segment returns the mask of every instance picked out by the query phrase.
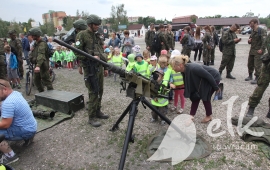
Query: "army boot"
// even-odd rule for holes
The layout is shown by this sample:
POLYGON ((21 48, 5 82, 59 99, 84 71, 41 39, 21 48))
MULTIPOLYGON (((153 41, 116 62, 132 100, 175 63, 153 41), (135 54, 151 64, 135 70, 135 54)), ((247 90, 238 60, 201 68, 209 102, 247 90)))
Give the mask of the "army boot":
POLYGON ((254 112, 255 108, 256 107, 252 107, 250 106, 247 113, 246 112, 246 117, 253 117, 254 112))
POLYGON ((252 84, 257 84, 258 77, 256 75, 255 79, 250 82, 252 84))
POLYGON ((222 71, 219 71, 220 75, 220 80, 222 80, 222 71))
POLYGON ((230 72, 227 72, 226 78, 233 79, 234 79, 236 78, 232 76, 230 72))
POLYGON ((269 118, 270 118, 270 107, 266 117, 269 118))
POLYGON ((252 74, 253 73, 249 73, 249 75, 245 80, 245 81, 249 81, 253 79, 252 74))
POLYGON ((211 60, 210 65, 214 65, 214 60, 211 60))
POLYGON ((96 117, 100 119, 108 119, 109 117, 109 115, 105 115, 104 112, 103 114, 99 108, 96 113, 96 117))
POLYGON ((89 118, 89 119, 88 123, 94 127, 98 127, 101 126, 101 123, 97 121, 93 118, 89 118))

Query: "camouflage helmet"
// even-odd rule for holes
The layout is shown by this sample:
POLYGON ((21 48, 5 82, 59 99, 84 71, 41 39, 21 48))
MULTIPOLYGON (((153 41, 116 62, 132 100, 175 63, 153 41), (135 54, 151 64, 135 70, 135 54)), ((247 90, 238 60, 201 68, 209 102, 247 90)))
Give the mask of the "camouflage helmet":
POLYGON ((77 21, 73 22, 73 27, 80 30, 84 30, 87 29, 87 24, 85 20, 79 19, 80 20, 75 20, 77 21))
POLYGON ((101 18, 96 15, 92 14, 88 17, 87 18, 86 22, 87 20, 87 24, 90 24, 101 25, 101 18))
POLYGON ((12 35, 16 35, 17 34, 16 30, 12 29, 13 30, 8 31, 8 34, 12 35))
POLYGON ((41 36, 42 34, 42 32, 40 28, 38 27, 34 27, 36 28, 31 28, 28 33, 29 35, 36 36, 41 36))

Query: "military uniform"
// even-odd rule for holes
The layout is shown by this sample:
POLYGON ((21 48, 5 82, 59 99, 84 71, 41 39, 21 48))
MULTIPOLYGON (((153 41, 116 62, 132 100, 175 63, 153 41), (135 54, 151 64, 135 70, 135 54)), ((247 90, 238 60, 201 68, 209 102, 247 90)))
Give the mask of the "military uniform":
POLYGON ((34 73, 34 83, 40 93, 44 91, 44 86, 48 87, 47 88, 47 90, 53 90, 52 81, 51 83, 49 72, 49 60, 45 55, 47 49, 48 51, 48 46, 46 42, 42 40, 38 41, 40 42, 35 42, 34 46, 33 46, 34 48, 30 55, 34 57, 35 55, 36 59, 36 63, 32 63, 37 65, 36 66, 36 67, 40 67, 40 72, 38 73, 34 73))
POLYGON ((169 48, 169 49, 174 50, 175 44, 174 37, 174 33, 171 31, 167 31, 166 34, 168 44, 169 48))
MULTIPOLYGON (((17 58, 18 64, 19 76, 22 77, 23 77, 24 73, 23 64, 23 60, 22 55, 23 51, 22 44, 21 40, 16 38, 17 39, 10 40, 9 44, 15 51, 16 56, 17 58)), ((12 33, 14 32, 9 32, 12 33)))
POLYGON ((248 62, 248 71, 251 76, 255 68, 255 75, 257 79, 259 77, 261 70, 262 62, 260 59, 260 58, 264 52, 263 45, 264 42, 267 34, 265 30, 261 28, 258 27, 257 30, 253 30, 249 38, 252 38, 250 45, 251 43, 251 45, 249 53, 248 62), (258 54, 257 50, 261 50, 263 51, 262 54, 258 54))
POLYGON ((146 47, 150 46, 148 47, 150 47, 150 52, 152 56, 153 54, 154 56, 155 52, 152 48, 152 43, 154 39, 155 35, 155 32, 150 30, 146 33, 145 39, 146 47))
MULTIPOLYGON (((160 40, 160 42, 163 42, 163 45, 161 46, 161 50, 167 50, 168 52, 169 49, 168 42, 165 34, 163 30, 162 32, 160 32, 159 31, 158 36, 160 40)), ((160 56, 161 51, 159 51, 158 53, 157 51, 158 56, 160 56)))
POLYGON ((203 47, 203 59, 204 65, 209 65, 209 63, 211 59, 211 49, 208 48, 209 42, 210 44, 210 39, 212 38, 209 32, 206 32, 204 35, 203 39, 202 37, 203 47))
POLYGON ((222 36, 222 41, 224 45, 223 44, 222 56, 222 60, 219 69, 220 74, 225 68, 226 66, 227 73, 230 73, 232 70, 233 69, 236 56, 236 52, 234 39, 238 38, 237 37, 234 31, 229 30, 225 32, 224 32, 222 36))
POLYGON ((189 34, 185 34, 183 38, 181 39, 182 49, 181 54, 186 55, 189 57, 190 57, 191 53, 191 49, 187 47, 189 40, 189 34))
MULTIPOLYGON (((262 66, 260 75, 257 82, 257 86, 252 95, 250 96, 249 101, 249 106, 256 108, 261 99, 264 92, 268 86, 270 82, 270 61, 269 59, 268 63, 263 63, 262 66)), ((269 33, 263 45, 263 49, 267 48, 268 54, 269 56, 270 48, 270 35, 269 33)), ((270 107, 270 97, 269 99, 269 109, 270 107)))
POLYGON ((4 79, 8 78, 6 76, 8 75, 6 75, 7 73, 6 72, 7 68, 5 60, 5 57, 4 44, 3 40, 0 39, 0 79, 4 79))
MULTIPOLYGON (((87 79, 88 76, 90 71, 85 63, 89 59, 85 56, 82 55, 75 52, 75 54, 80 61, 80 66, 84 69, 85 85, 88 90, 89 99, 88 110, 89 119, 96 117, 98 111, 100 111, 103 92, 104 80, 104 71, 103 66, 97 63, 96 63, 95 67, 96 66, 98 71, 95 73, 98 79, 98 88, 99 86, 98 93, 93 92, 97 89, 93 89, 93 88, 87 79)), ((88 29, 83 31, 82 31, 77 34, 75 46, 79 49, 93 56, 99 56, 99 58, 105 62, 107 62, 106 57, 106 56, 103 52, 103 48, 104 43, 97 32, 96 34, 88 29)), ((92 68, 95 65, 91 65, 92 68)))

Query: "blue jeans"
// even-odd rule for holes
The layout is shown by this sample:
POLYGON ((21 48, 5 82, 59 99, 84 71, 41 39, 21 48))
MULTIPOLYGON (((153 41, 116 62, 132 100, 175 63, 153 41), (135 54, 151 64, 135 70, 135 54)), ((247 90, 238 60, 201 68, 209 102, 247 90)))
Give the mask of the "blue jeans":
POLYGON ((5 135, 5 139, 11 141, 26 140, 32 137, 37 133, 35 132, 30 132, 25 130, 21 127, 11 127, 7 129, 2 129, 0 130, 0 134, 1 134, 5 135))
POLYGON ((25 50, 23 50, 24 56, 28 66, 30 63, 29 59, 27 58, 29 58, 28 53, 29 55, 29 51, 25 50))

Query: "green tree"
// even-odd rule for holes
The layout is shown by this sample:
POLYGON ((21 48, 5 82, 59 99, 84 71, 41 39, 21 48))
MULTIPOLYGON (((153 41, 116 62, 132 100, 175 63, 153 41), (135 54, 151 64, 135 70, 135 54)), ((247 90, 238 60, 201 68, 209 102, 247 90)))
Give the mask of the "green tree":
POLYGON ((23 26, 20 22, 18 23, 14 20, 10 22, 10 25, 9 30, 10 30, 14 29, 18 34, 23 32, 23 26))
POLYGON ((124 4, 119 4, 121 5, 113 6, 111 8, 111 12, 110 17, 111 15, 110 22, 112 30, 118 30, 118 25, 127 25, 128 23, 127 12, 128 11, 124 10, 124 4))
POLYGON ((0 17, 0 38, 3 38, 8 36, 8 30, 9 22, 5 21, 3 21, 0 17))
POLYGON ((248 12, 244 15, 242 16, 245 17, 254 17, 254 13, 250 11, 248 12))
POLYGON ((73 19, 69 16, 67 16, 63 18, 63 23, 62 26, 66 29, 64 30, 68 30, 66 31, 70 30, 73 26, 74 19, 73 19))
POLYGON ((50 22, 46 22, 45 24, 40 26, 41 30, 42 30, 43 34, 47 34, 49 36, 55 35, 53 34, 57 31, 56 30, 54 26, 52 19, 50 22))

